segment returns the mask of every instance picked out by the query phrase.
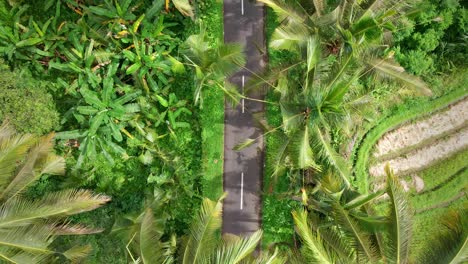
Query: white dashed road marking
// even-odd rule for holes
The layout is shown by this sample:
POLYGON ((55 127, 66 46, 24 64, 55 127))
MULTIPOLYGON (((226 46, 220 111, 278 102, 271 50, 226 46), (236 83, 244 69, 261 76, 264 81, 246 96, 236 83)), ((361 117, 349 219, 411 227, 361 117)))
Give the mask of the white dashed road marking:
POLYGON ((244 178, 244 174, 242 171, 241 176, 241 190, 240 205, 240 210, 243 210, 243 194, 244 178))

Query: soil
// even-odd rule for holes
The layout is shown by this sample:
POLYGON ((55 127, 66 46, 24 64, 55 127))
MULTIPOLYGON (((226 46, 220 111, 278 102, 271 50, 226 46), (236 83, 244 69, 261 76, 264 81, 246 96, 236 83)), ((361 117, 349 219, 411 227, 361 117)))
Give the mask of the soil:
MULTIPOLYGON (((454 104, 453 104, 446 109, 422 120, 407 124, 385 134, 377 143, 375 149, 374 156, 378 157, 406 148, 419 144, 429 139, 449 132, 455 129, 468 125, 468 97, 454 104)), ((449 145, 448 148, 452 148, 449 145)), ((420 157, 424 159, 426 157, 420 157)))
POLYGON ((410 152, 404 157, 400 157, 383 162, 381 162, 371 167, 369 171, 372 176, 380 177, 385 175, 384 170, 385 166, 388 162, 396 175, 402 175, 418 171, 428 167, 432 164, 464 149, 468 148, 468 127, 465 128, 445 139, 438 140, 433 144, 423 148, 410 152))

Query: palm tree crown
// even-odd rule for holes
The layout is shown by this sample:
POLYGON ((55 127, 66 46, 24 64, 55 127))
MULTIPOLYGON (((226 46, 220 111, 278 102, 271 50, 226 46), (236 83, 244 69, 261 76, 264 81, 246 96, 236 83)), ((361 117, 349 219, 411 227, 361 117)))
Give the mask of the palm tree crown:
POLYGON ((90 250, 90 246, 74 247, 64 252, 56 252, 49 247, 56 236, 62 235, 96 233, 100 231, 79 225, 72 225, 65 219, 68 216, 92 210, 106 203, 110 198, 103 195, 96 195, 86 190, 66 190, 47 194, 40 199, 34 200, 26 199, 20 195, 25 189, 44 174, 65 174, 65 162, 63 158, 53 154, 53 134, 37 138, 31 135, 18 135, 6 125, 1 125, 0 131, 0 260, 9 263, 38 263, 49 262, 53 256, 61 255, 72 261, 84 257, 90 250))

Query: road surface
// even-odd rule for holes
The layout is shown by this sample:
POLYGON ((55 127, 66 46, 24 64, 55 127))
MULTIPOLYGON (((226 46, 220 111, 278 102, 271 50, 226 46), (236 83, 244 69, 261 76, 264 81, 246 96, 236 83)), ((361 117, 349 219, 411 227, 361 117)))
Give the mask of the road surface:
MULTIPOLYGON (((227 102, 225 109, 224 173, 224 191, 228 193, 223 206, 223 233, 230 233, 238 235, 248 235, 260 229, 261 213, 261 201, 260 196, 263 171, 263 138, 242 151, 234 151, 232 147, 248 138, 256 138, 262 135, 262 131, 252 115, 263 111, 263 104, 255 101, 244 100, 234 109, 227 102)), ((229 81, 238 86, 240 91, 244 93, 244 86, 250 78, 251 72, 261 72, 265 65, 264 12, 264 6, 251 0, 224 0, 224 41, 228 43, 235 42, 244 46, 247 58, 246 70, 242 70, 231 77, 229 81)), ((252 98, 263 99, 263 91, 256 91, 246 95, 252 98)))

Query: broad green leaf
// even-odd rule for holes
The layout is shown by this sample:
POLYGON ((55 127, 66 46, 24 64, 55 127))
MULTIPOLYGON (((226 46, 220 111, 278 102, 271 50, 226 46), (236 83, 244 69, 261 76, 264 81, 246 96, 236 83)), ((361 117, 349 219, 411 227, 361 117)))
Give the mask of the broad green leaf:
POLYGON ((76 65, 77 64, 69 63, 65 64, 56 62, 49 62, 49 68, 54 68, 61 71, 70 72, 81 73, 82 71, 83 70, 76 65))
POLYGON ((159 103, 163 106, 167 108, 168 107, 168 103, 167 100, 157 94, 155 94, 155 96, 159 103))
POLYGON ((117 104, 122 105, 134 100, 134 99, 139 98, 137 97, 141 95, 141 91, 135 91, 137 92, 128 93, 123 96, 120 97, 113 101, 117 104))
POLYGON ((27 39, 20 41, 16 43, 16 47, 20 47, 31 46, 35 45, 42 41, 42 39, 40 38, 30 38, 28 39, 27 39))
POLYGON ((95 107, 89 106, 78 106, 77 109, 78 112, 84 115, 92 115, 96 114, 99 110, 94 108, 95 107))
POLYGON ((117 16, 117 14, 112 12, 109 10, 108 9, 95 6, 90 6, 85 9, 87 9, 93 13, 100 16, 104 16, 110 18, 116 18, 117 16))
POLYGON ((104 117, 105 116, 107 112, 100 112, 90 120, 90 125, 89 134, 90 136, 94 136, 101 125, 103 121, 104 117))
POLYGON ((142 14, 135 22, 133 25, 133 32, 135 33, 137 32, 140 25, 145 16, 145 14, 142 14))
POLYGON ((119 128, 117 124, 115 124, 111 118, 109 124, 112 131, 112 135, 117 142, 121 142, 123 140, 122 135, 119 128))
POLYGON ((135 62, 136 54, 128 50, 123 50, 122 53, 124 54, 125 58, 126 58, 132 62, 135 62))
POLYGON ((85 137, 88 133, 88 131, 84 130, 71 130, 73 131, 68 131, 60 132, 56 133, 55 138, 56 139, 63 139, 61 140, 68 139, 75 139, 85 137))
POLYGON ((140 62, 137 62, 127 68, 126 73, 127 74, 132 74, 136 72, 136 71, 140 69, 141 65, 142 66, 140 62))
POLYGON ((98 97, 96 92, 95 92, 88 89, 82 88, 81 87, 80 92, 87 103, 96 107, 99 109, 104 109, 108 106, 102 102, 98 97))
POLYGON ((103 103, 107 105, 108 105, 112 98, 112 96, 114 92, 114 82, 112 77, 108 76, 103 80, 103 89, 102 93, 103 103))
POLYGON ((137 103, 132 103, 124 105, 124 107, 126 111, 126 113, 135 113, 140 112, 141 108, 140 110, 140 105, 137 103))

